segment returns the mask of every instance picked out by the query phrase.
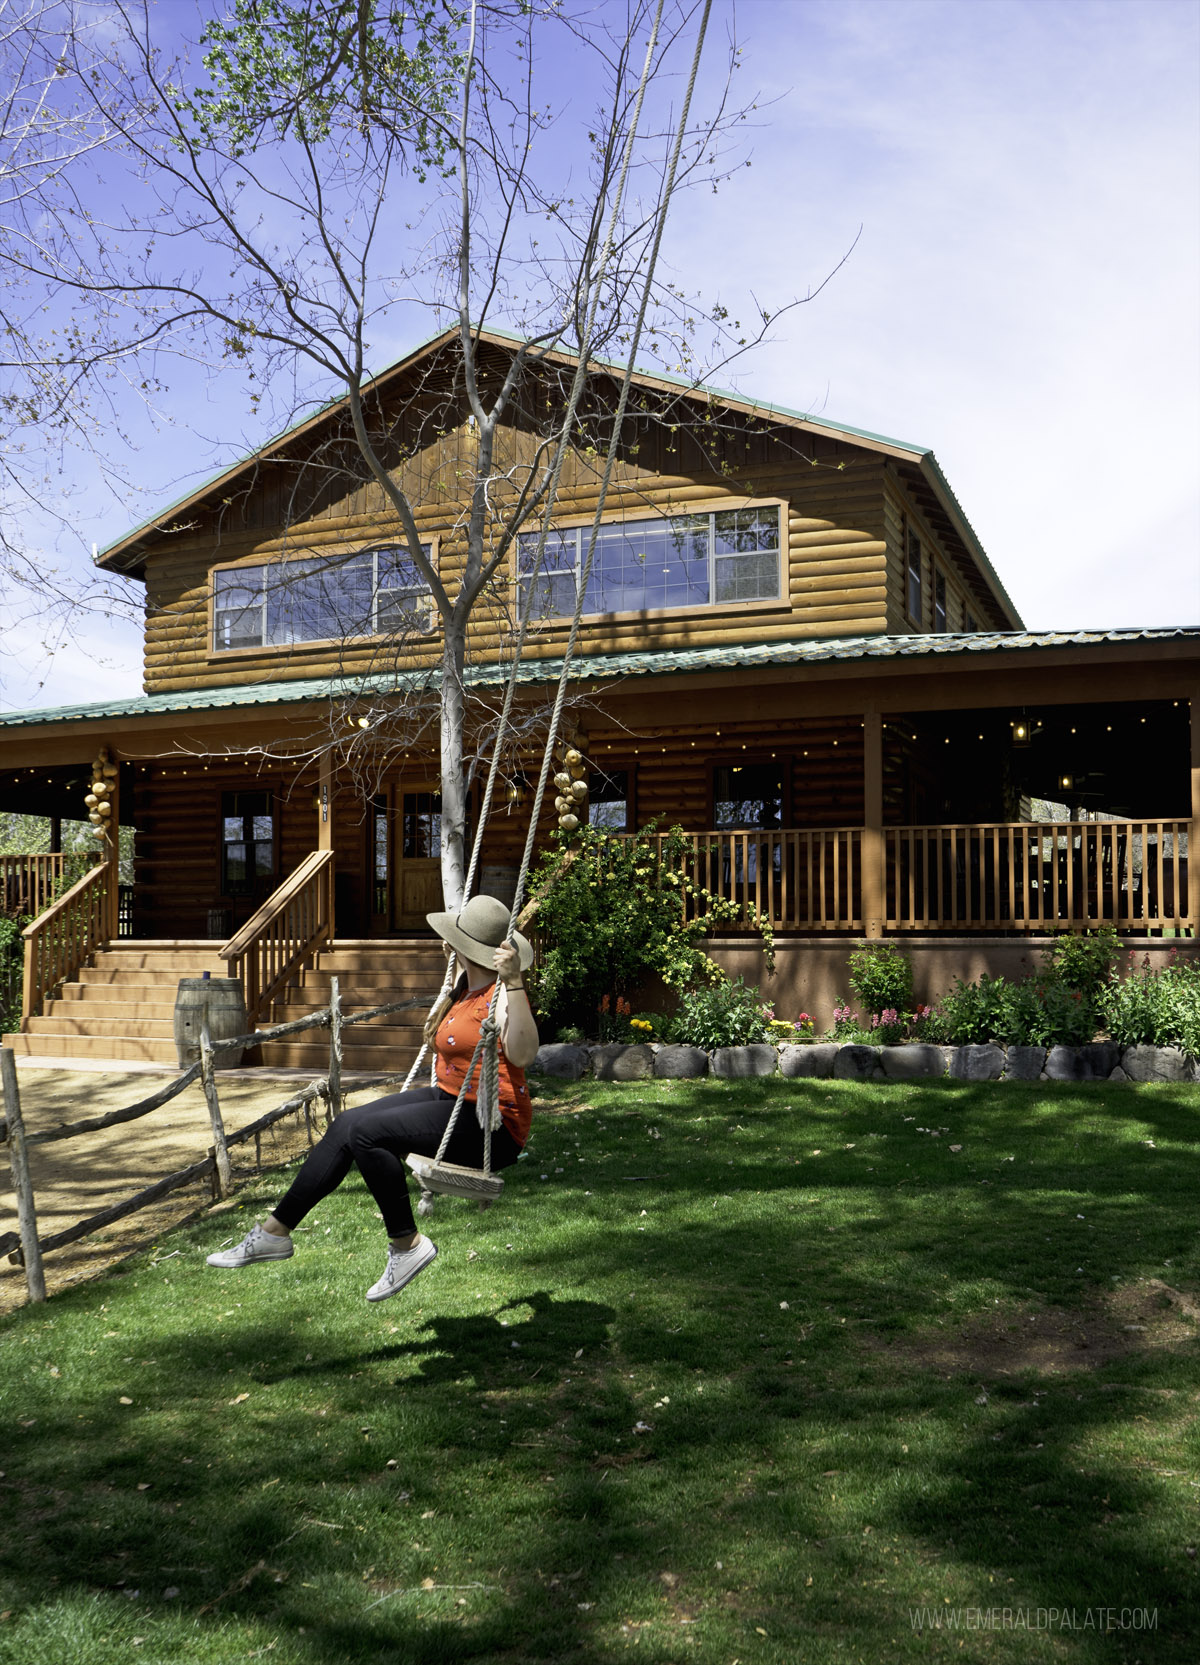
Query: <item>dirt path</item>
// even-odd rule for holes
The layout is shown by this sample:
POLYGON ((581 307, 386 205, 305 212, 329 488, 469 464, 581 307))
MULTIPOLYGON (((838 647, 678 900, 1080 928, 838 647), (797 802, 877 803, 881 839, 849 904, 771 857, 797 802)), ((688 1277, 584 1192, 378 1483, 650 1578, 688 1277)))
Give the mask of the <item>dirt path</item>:
MULTIPOLYGON (((40 1237, 44 1237, 133 1194, 204 1156, 211 1146, 211 1128, 203 1092, 197 1082, 173 1100, 139 1120, 78 1138, 31 1147, 31 1164, 40 1237)), ((163 1073, 74 1071, 23 1066, 17 1063, 23 1118, 28 1131, 104 1114, 152 1095, 169 1081, 163 1073)), ((210 1183, 206 1179, 45 1258, 48 1295, 94 1275, 135 1250, 149 1245, 165 1230, 210 1205, 210 1183)), ((290 1097, 310 1078, 305 1074, 266 1077, 253 1071, 218 1074, 220 1099, 227 1132, 243 1127, 290 1097)), ((265 1169, 301 1155, 308 1149, 303 1113, 283 1119, 262 1136, 262 1162, 265 1169)), ((26 1297, 24 1271, 0 1258, 0 1313, 22 1304, 26 1297)), ((0 1231, 16 1230, 16 1205, 5 1144, 0 1146, 0 1231)), ((231 1150, 236 1185, 256 1172, 253 1140, 231 1150)), ((347 1098, 353 1103, 379 1091, 378 1079, 357 1077, 347 1083, 347 1098)))

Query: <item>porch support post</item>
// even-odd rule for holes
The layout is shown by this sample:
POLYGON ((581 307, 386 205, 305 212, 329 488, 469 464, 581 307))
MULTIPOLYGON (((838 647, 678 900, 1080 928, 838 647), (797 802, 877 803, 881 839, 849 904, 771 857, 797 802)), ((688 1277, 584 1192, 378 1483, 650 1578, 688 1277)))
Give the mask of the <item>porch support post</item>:
POLYGON ((332 800, 333 796, 333 760, 331 750, 322 751, 319 761, 318 804, 317 808, 318 824, 318 838, 317 847, 320 851, 333 850, 332 800))
POLYGON ((105 934, 108 942, 117 941, 119 934, 120 904, 119 890, 120 876, 120 784, 119 775, 113 782, 109 801, 112 807, 111 815, 104 829, 107 836, 106 859, 108 870, 105 900, 105 934))
POLYGON ((1192 826, 1188 827, 1187 846, 1187 878, 1188 912, 1192 918, 1192 937, 1200 937, 1200 688, 1196 688, 1190 700, 1192 711, 1192 826))
POLYGON ((864 933, 869 939, 883 935, 885 884, 884 865, 882 719, 879 711, 869 711, 864 714, 863 728, 864 805, 862 841, 862 904, 864 933))

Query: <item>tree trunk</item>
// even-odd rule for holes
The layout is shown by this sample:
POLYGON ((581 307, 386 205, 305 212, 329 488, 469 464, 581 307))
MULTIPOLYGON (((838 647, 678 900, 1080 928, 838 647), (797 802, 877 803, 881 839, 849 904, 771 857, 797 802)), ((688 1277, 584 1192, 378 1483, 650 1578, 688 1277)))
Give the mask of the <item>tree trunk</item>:
POLYGON ((440 739, 441 809, 441 871, 444 908, 455 913, 462 907, 466 870, 466 795, 463 765, 464 699, 463 679, 466 622, 455 610, 446 621, 442 668, 440 739))

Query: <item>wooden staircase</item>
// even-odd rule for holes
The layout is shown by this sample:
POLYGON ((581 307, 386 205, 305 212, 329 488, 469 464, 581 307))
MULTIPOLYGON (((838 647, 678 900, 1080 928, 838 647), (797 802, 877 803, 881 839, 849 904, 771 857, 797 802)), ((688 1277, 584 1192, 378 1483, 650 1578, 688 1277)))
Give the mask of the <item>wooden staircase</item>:
MULTIPOLYGON (((218 942, 206 939, 191 941, 132 941, 116 943, 98 952, 25 1029, 2 1039, 18 1055, 96 1061, 139 1061, 176 1067, 173 1019, 178 981, 208 971, 215 977, 227 976, 229 967, 218 955, 218 942)), ((386 939, 335 942, 284 996, 275 1021, 288 1021, 313 1013, 329 1002, 331 976, 338 976, 343 1009, 348 1014, 412 994, 421 1002, 411 1010, 351 1027, 344 1033, 343 1066, 347 1071, 397 1074, 407 1070, 419 1046, 423 1019, 441 983, 445 960, 436 939, 386 939)), ((316 1029, 257 1049, 263 1067, 294 1067, 324 1074, 329 1060, 329 1029, 316 1029)))

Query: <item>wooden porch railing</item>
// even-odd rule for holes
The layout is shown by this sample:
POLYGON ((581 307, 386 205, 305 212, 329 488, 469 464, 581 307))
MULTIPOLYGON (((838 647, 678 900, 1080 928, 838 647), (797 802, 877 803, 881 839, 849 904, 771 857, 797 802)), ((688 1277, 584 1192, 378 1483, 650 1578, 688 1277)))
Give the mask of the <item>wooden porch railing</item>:
POLYGON ((58 986, 74 977, 86 959, 109 939, 108 881, 110 870, 106 863, 91 869, 24 930, 24 982, 22 1004, 22 1023, 42 1012, 46 997, 58 986))
POLYGON ((312 851, 236 934, 218 952, 230 965, 230 974, 241 978, 250 1025, 268 1018, 281 994, 322 946, 333 939, 334 923, 333 851, 312 851))
POLYGON ((885 828, 885 920, 888 931, 1047 931, 1094 928, 1108 922, 1119 930, 1181 931, 1190 924, 1188 883, 1188 821, 1089 821, 885 828))
MULTIPOLYGON (((860 828, 829 829, 717 831, 686 835, 691 849, 684 862, 687 875, 698 888, 741 904, 747 924, 756 912, 776 929, 862 932, 862 833, 860 828)), ((704 910, 703 903, 690 898, 685 904, 688 918, 704 910)), ((658 834, 653 840, 661 854, 667 835, 658 834)))
POLYGON ((50 853, 0 855, 0 914, 11 918, 24 914, 35 916, 45 907, 53 886, 63 876, 65 856, 60 852, 50 853))
MULTIPOLYGON (((876 837, 882 867, 883 929, 887 932, 1038 932, 1093 928, 1106 922, 1125 932, 1185 931, 1192 923, 1188 878, 1188 822, 1162 820, 885 827, 876 837)), ((685 866, 697 886, 739 903, 747 926, 757 911, 777 931, 863 933, 864 828, 691 832, 685 866)), ((667 835, 655 835, 660 856, 667 835)), ((688 902, 689 917, 699 911, 699 904, 688 902)))

